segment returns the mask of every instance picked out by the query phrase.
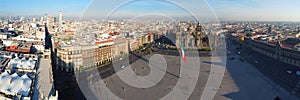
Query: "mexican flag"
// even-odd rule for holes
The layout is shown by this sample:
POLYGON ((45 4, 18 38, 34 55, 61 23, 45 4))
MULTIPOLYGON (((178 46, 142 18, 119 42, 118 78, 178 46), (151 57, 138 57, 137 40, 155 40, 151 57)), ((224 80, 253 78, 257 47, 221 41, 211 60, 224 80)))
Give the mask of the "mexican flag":
POLYGON ((186 61, 186 56, 184 51, 183 40, 181 43, 181 47, 182 59, 185 63, 186 61))

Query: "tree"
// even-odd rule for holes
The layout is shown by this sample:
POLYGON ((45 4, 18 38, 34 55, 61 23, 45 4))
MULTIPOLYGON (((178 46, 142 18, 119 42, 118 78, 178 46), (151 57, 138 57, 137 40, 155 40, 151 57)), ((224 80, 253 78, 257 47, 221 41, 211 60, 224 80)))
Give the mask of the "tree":
POLYGON ((211 47, 207 47, 206 46, 205 51, 211 51, 213 49, 211 47))
POLYGON ((123 56, 125 55, 125 52, 124 51, 120 51, 120 55, 123 56))
POLYGON ((79 69, 82 70, 85 68, 82 66, 80 66, 79 69))
POLYGON ((149 45, 149 43, 144 43, 143 46, 145 47, 149 45))
POLYGON ((248 37, 253 36, 249 33, 247 33, 246 36, 248 37))
POLYGON ((152 51, 149 49, 145 49, 145 51, 144 52, 148 54, 152 51))

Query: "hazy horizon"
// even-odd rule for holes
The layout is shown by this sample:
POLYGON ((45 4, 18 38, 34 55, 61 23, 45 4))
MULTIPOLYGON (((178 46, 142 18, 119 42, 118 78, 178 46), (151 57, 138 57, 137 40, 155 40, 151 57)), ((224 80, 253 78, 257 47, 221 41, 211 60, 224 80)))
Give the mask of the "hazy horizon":
POLYGON ((77 18, 82 17, 93 18, 103 18, 111 16, 114 17, 132 17, 139 16, 145 14, 162 14, 163 16, 180 17, 196 17, 201 20, 216 20, 216 18, 221 21, 288 21, 286 22, 295 21, 300 21, 300 14, 296 13, 300 6, 296 5, 300 3, 300 1, 294 0, 287 2, 283 0, 269 1, 271 0, 225 0, 187 0, 183 1, 179 0, 134 0, 130 1, 126 0, 110 1, 88 0, 80 0, 82 1, 74 0, 42 0, 44 1, 36 0, 32 0, 28 1, 22 0, 2 0, 2 9, 0 9, 0 16, 4 17, 15 16, 42 16, 45 14, 52 16, 58 16, 58 11, 62 10, 64 18, 77 18))

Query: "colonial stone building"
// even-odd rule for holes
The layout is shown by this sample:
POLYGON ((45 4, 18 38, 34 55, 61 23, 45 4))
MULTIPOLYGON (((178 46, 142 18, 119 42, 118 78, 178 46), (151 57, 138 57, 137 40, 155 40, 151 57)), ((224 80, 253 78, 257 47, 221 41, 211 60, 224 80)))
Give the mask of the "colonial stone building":
POLYGON ((112 50, 112 54, 114 58, 118 58, 122 56, 124 56, 124 55, 129 53, 128 44, 128 40, 126 39, 118 39, 120 40, 115 40, 113 44, 112 50))
POLYGON ((184 27, 177 27, 176 30, 176 47, 178 48, 182 45, 186 48, 199 48, 208 47, 208 39, 207 35, 204 30, 204 28, 199 22, 197 25, 189 24, 185 23, 188 24, 184 27), (183 44, 181 44, 182 42, 183 40, 183 44))
POLYGON ((112 45, 102 45, 104 46, 100 46, 96 48, 96 53, 95 57, 96 65, 100 65, 106 62, 107 61, 111 61, 112 59, 112 45))
POLYGON ((79 69, 79 66, 83 65, 82 64, 82 57, 81 48, 68 46, 69 47, 65 46, 67 47, 60 47, 56 48, 56 52, 57 56, 56 59, 56 63, 57 67, 63 70, 70 71, 68 70, 79 69))
POLYGON ((272 58, 279 61, 290 64, 295 66, 300 67, 300 53, 299 51, 295 49, 298 43, 299 45, 300 41, 299 39, 295 39, 289 38, 285 40, 281 41, 270 41, 264 42, 256 38, 257 39, 251 39, 248 41, 250 46, 253 50, 263 54, 272 58))
POLYGON ((154 38, 152 34, 150 35, 146 34, 142 34, 133 40, 129 42, 127 38, 109 39, 98 41, 95 42, 95 44, 86 42, 78 42, 66 41, 68 42, 60 41, 55 41, 54 46, 55 44, 55 48, 56 60, 57 68, 67 71, 84 69, 86 68, 98 66, 111 61, 115 59, 117 59, 127 54, 129 54, 129 50, 135 50, 137 49, 145 43, 148 43, 154 40, 151 40, 154 38))
POLYGON ((83 45, 81 45, 81 49, 82 57, 81 55, 82 59, 82 65, 80 66, 84 66, 86 68, 95 66, 95 58, 96 48, 95 50, 96 46, 95 45, 87 44, 83 45))

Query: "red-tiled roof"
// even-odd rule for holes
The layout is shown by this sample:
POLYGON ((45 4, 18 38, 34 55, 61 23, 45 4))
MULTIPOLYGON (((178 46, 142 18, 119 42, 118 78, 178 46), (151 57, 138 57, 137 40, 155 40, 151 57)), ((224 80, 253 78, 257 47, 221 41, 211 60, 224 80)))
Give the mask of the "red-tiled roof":
POLYGON ((283 48, 289 49, 293 49, 294 47, 294 45, 293 45, 282 43, 281 46, 283 48))
POLYGON ((106 39, 108 40, 96 41, 96 44, 101 44, 111 42, 115 41, 112 39, 106 39))
POLYGON ((270 44, 268 45, 276 46, 277 42, 270 41, 266 43, 270 44))
POLYGON ((30 51, 30 49, 26 49, 18 48, 18 46, 10 46, 6 48, 7 51, 16 52, 25 53, 29 53, 30 51))
POLYGON ((73 32, 75 31, 69 30, 64 31, 67 32, 73 32))
POLYGON ((59 41, 55 43, 57 47, 58 46, 59 46, 59 41))
POLYGON ((295 45, 299 43, 300 43, 300 39, 292 38, 288 38, 285 40, 281 42, 287 44, 291 45, 295 45))

